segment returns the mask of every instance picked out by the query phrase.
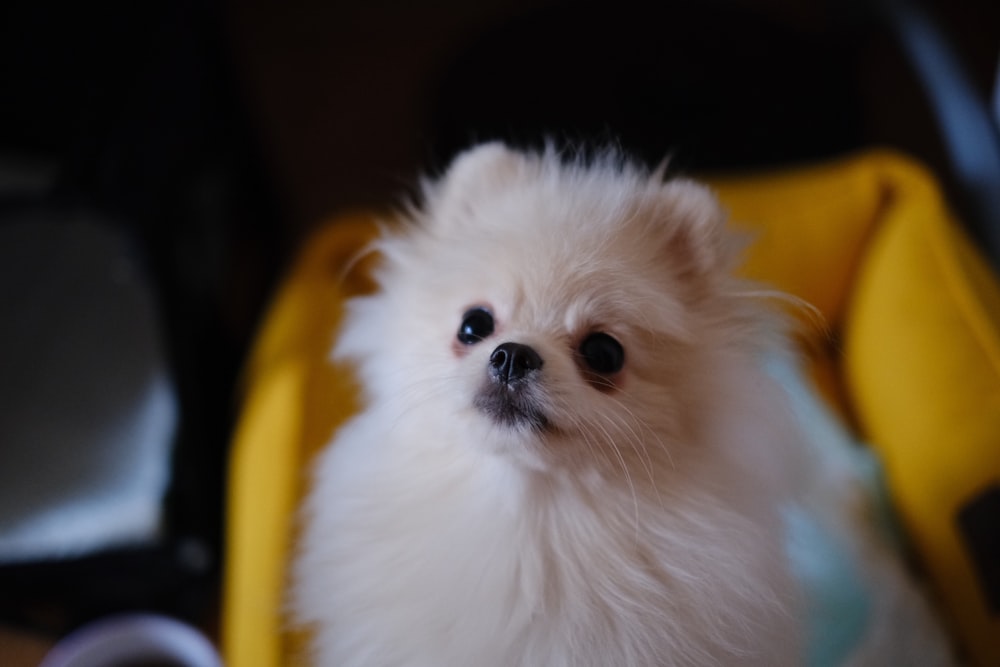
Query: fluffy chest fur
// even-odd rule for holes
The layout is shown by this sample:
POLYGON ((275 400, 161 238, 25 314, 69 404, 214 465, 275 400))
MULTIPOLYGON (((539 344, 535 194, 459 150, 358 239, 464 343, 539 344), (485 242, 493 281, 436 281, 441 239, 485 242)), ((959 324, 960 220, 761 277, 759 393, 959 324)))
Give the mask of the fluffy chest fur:
MULTIPOLYGON (((315 517, 299 565, 297 603, 300 616, 330 631, 316 634, 318 665, 434 666, 439 665, 798 665, 801 647, 794 586, 787 573, 774 499, 761 496, 759 477, 729 452, 712 452, 699 462, 688 462, 690 478, 675 477, 668 471, 636 471, 637 479, 542 474, 515 466, 501 456, 469 446, 479 434, 459 417, 396 408, 365 412, 346 427, 320 461, 310 508, 315 517), (699 480, 700 466, 712 466, 707 472, 718 485, 699 480), (653 484, 659 475, 670 484, 653 484)), ((738 444, 743 453, 766 450, 768 443, 752 442, 763 433, 744 430, 738 444)))

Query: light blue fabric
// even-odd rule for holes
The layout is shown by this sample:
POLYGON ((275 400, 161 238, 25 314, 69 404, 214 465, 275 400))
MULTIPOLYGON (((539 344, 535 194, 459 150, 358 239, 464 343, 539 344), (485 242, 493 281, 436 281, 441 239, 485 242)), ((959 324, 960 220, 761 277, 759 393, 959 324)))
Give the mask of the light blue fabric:
POLYGON ((798 507, 787 508, 784 516, 787 530, 786 547, 795 574, 806 592, 808 621, 807 642, 807 666, 812 667, 834 667, 841 666, 863 637, 870 613, 871 599, 849 550, 842 544, 813 517, 798 507))
MULTIPOLYGON (((860 563, 856 561, 850 539, 866 539, 856 535, 842 535, 831 529, 808 503, 786 507, 783 512, 786 529, 786 551, 807 597, 808 628, 807 663, 808 667, 836 667, 843 664, 864 637, 873 609, 872 591, 867 588, 860 563)), ((846 470, 862 491, 867 493, 877 530, 867 535, 881 535, 890 543, 899 547, 898 535, 884 491, 880 464, 872 450, 856 440, 832 412, 822 403, 794 360, 775 357, 765 361, 765 369, 786 391, 795 414, 819 464, 846 470)), ((822 503, 837 503, 839 497, 824 498, 816 495, 808 500, 825 511, 838 511, 838 507, 826 507, 822 503)))

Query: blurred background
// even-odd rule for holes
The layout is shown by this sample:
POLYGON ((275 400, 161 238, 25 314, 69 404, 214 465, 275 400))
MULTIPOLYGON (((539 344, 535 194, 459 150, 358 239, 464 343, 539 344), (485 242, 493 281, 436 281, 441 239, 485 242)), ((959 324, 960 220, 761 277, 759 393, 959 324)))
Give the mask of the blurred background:
POLYGON ((717 0, 657 3, 536 0, 342 2, 334 0, 177 0, 117 1, 7 0, 0 8, 0 664, 33 664, 53 640, 93 618, 132 609, 163 612, 216 633, 228 441, 238 412, 240 368, 269 295, 305 233, 338 212, 357 207, 386 208, 411 191, 418 173, 438 172, 455 152, 476 141, 499 137, 530 146, 544 139, 615 143, 653 164, 670 154, 675 170, 698 173, 744 171, 807 163, 871 146, 894 146, 930 164, 982 243, 991 243, 978 200, 971 195, 926 89, 900 37, 899 18, 918 8, 952 47, 971 96, 985 104, 994 88, 1000 49, 1000 4, 992 0, 930 0, 920 3, 819 0, 717 0))

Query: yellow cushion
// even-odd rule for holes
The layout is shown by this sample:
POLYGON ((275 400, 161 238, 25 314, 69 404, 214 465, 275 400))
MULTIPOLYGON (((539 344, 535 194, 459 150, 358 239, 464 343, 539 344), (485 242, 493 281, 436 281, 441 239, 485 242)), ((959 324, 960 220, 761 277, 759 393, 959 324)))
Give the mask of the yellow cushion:
POLYGON ((224 587, 223 650, 226 664, 235 667, 273 667, 290 664, 298 653, 296 636, 288 632, 283 615, 288 559, 296 525, 295 511, 306 481, 306 461, 330 438, 336 426, 356 410, 356 392, 349 374, 327 362, 344 300, 371 287, 360 272, 343 275, 355 252, 375 235, 370 216, 340 218, 310 239, 276 296, 247 366, 245 399, 230 458, 230 485, 228 493, 227 556, 224 587))
MULTIPOLYGON (((912 162, 892 153, 872 152, 823 165, 754 176, 721 177, 711 180, 737 225, 751 231, 756 239, 747 254, 746 273, 814 303, 824 316, 825 326, 806 327, 803 342, 822 391, 840 411, 857 424, 883 457, 893 498, 959 638, 977 664, 1000 664, 1000 622, 989 614, 955 525, 955 513, 1000 475, 1000 285, 950 219, 931 178, 912 162)), ((228 547, 223 626, 226 663, 238 667, 273 667, 295 663, 298 641, 287 629, 283 614, 288 556, 296 528, 294 510, 303 489, 308 459, 357 407, 351 376, 326 361, 345 298, 372 288, 362 268, 343 275, 352 257, 374 234, 373 215, 337 218, 308 241, 277 296, 248 365, 245 404, 234 442, 230 473, 228 547)))
MULTIPOLYGON (((876 446, 882 458, 895 505, 958 637, 978 665, 1000 665, 1000 613, 990 614, 984 588, 959 527, 958 514, 986 492, 1000 490, 1000 286, 982 258, 950 218, 930 176, 912 165, 896 164, 883 204, 882 221, 858 273, 856 292, 845 323, 845 376, 865 437, 876 446)), ((997 559, 996 541, 1000 536, 1000 513, 992 512, 992 558, 997 559)))

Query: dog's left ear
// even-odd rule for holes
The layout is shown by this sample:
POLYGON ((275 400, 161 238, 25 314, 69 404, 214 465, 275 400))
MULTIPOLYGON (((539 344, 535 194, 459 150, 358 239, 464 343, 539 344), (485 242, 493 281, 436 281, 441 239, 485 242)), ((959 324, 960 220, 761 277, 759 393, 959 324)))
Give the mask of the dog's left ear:
POLYGON ((478 204, 487 196, 525 177, 530 162, 528 158, 500 142, 491 142, 474 147, 459 154, 453 161, 440 180, 424 185, 426 204, 434 210, 433 222, 436 227, 448 226, 469 218, 478 204))
POLYGON ((662 185, 658 205, 658 216, 661 226, 661 248, 665 256, 681 277, 706 275, 722 269, 728 269, 736 250, 726 229, 727 215, 715 196, 707 187, 696 182, 683 179, 669 180, 662 185))

